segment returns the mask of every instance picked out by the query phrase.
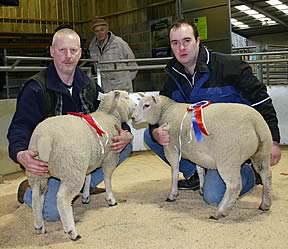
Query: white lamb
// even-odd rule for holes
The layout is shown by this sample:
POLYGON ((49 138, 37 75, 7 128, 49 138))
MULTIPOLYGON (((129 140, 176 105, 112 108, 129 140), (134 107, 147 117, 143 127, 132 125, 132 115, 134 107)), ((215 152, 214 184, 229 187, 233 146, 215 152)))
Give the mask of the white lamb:
POLYGON ((248 106, 240 104, 226 103, 212 104, 202 109, 203 118, 209 135, 204 137, 202 142, 196 141, 194 132, 191 128, 191 112, 186 113, 190 104, 177 103, 170 99, 164 96, 146 96, 141 99, 132 115, 132 120, 136 123, 147 122, 151 124, 167 125, 170 137, 170 144, 164 148, 165 155, 171 166, 172 170, 172 184, 171 191, 168 196, 167 201, 175 201, 178 194, 178 189, 177 185, 179 169, 179 160, 181 156, 205 168, 213 169, 217 168, 219 173, 226 185, 226 191, 223 198, 219 204, 217 212, 209 218, 218 219, 227 215, 239 196, 242 185, 240 171, 241 166, 249 157, 253 162, 253 166, 260 175, 263 185, 262 201, 259 208, 264 211, 269 210, 272 203, 272 176, 270 166, 270 156, 272 145, 272 138, 268 126, 262 116, 254 109, 248 106))
MULTIPOLYGON (((34 131, 31 138, 29 149, 38 151, 39 155, 39 159, 48 162, 50 175, 61 180, 61 183, 57 197, 57 206, 64 230, 68 235, 71 240, 77 240, 81 238, 76 231, 72 208, 71 204, 73 199, 80 191, 85 180, 85 176, 98 167, 102 166, 104 174, 104 181, 106 189, 105 199, 111 207, 117 204, 116 200, 113 195, 111 187, 111 177, 119 159, 119 154, 115 154, 111 149, 111 138, 117 134, 115 124, 120 127, 122 122, 127 122, 129 115, 135 107, 135 103, 130 99, 128 93, 123 91, 113 91, 106 94, 100 94, 99 98, 101 101, 97 111, 91 114, 92 117, 98 127, 104 131, 105 134, 99 135, 94 128, 83 119, 79 117, 71 115, 67 115, 52 117, 45 120, 38 125, 34 131)), ((44 196, 47 189, 47 185, 48 177, 44 177, 28 174, 29 183, 32 189, 32 207, 34 218, 34 223, 35 229, 38 234, 45 233, 45 228, 42 215, 44 196)))

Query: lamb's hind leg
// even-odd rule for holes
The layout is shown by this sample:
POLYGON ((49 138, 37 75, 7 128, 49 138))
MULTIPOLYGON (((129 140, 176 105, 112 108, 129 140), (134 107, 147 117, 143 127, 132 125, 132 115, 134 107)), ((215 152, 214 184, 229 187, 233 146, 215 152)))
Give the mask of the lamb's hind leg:
POLYGON ((259 173, 262 181, 263 187, 262 197, 262 201, 259 207, 260 210, 264 211, 268 211, 270 208, 272 204, 272 174, 270 166, 270 155, 268 154, 264 159, 260 160, 254 159, 253 162, 253 166, 257 173, 259 173))
POLYGON ((225 166, 222 162, 220 170, 218 167, 218 170, 219 173, 226 185, 226 190, 224 195, 218 207, 218 209, 215 214, 210 217, 211 219, 215 219, 217 220, 224 217, 228 215, 232 207, 235 203, 237 199, 238 198, 242 187, 242 183, 240 171, 240 165, 235 166, 236 164, 232 165, 230 161, 229 165, 225 166))
POLYGON ((75 196, 80 192, 82 185, 84 181, 78 184, 78 181, 74 179, 69 179, 67 184, 67 180, 62 180, 59 189, 57 196, 57 206, 63 227, 64 230, 68 235, 71 240, 75 241, 81 238, 81 236, 77 233, 76 229, 75 224, 72 207, 72 201, 75 196), (69 183, 71 182, 69 181, 73 181, 73 183, 74 187, 72 189, 69 183))
POLYGON ((31 176, 29 179, 29 183, 31 187, 32 191, 32 209, 34 217, 34 227, 37 234, 44 234, 47 232, 46 231, 43 219, 43 209, 45 194, 47 191, 48 178, 43 178, 31 176))

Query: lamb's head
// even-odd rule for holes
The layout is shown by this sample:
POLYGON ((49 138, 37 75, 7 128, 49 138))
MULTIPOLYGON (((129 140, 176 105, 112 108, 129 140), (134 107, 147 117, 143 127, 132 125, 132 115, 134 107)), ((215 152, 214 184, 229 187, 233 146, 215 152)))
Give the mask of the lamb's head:
POLYGON ((143 96, 145 97, 141 98, 134 111, 133 112, 131 117, 133 121, 137 124, 139 123, 146 122, 153 125, 158 123, 158 122, 160 118, 161 109, 161 105, 159 96, 143 96))
POLYGON ((113 115, 120 116, 121 122, 127 122, 129 119, 130 114, 132 113, 136 105, 136 104, 132 99, 131 100, 127 91, 118 90, 114 90, 104 94, 103 93, 99 93, 98 98, 99 101, 100 99, 100 105, 98 109, 99 110, 105 111, 112 114, 113 115))

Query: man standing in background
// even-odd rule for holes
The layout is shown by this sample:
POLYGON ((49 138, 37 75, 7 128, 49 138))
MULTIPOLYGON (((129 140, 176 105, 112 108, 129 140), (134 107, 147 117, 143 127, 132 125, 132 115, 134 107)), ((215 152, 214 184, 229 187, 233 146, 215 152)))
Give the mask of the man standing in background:
MULTIPOLYGON (((89 46, 90 56, 95 62, 94 67, 97 62, 101 62, 130 59, 136 59, 131 49, 127 43, 123 39, 119 37, 114 35, 109 29, 109 25, 105 20, 100 18, 96 16, 92 23, 92 29, 95 34, 89 46)), ((104 72, 101 72, 101 85, 105 93, 113 90, 125 90, 129 92, 133 92, 133 88, 132 81, 136 76, 137 70, 131 71, 104 72)), ((129 63, 123 63, 117 64, 117 68, 126 68, 127 66, 131 66, 136 67, 138 63, 134 62, 129 63)), ((101 69, 113 69, 114 65, 110 63, 108 64, 101 64, 101 69)))

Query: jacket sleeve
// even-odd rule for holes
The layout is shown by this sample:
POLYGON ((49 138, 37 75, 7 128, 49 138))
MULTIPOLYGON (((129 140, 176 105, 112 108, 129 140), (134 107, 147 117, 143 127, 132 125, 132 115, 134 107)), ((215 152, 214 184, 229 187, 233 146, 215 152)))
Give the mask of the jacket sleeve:
POLYGON ((252 107, 253 107, 259 112, 260 112, 263 117, 267 123, 270 129, 272 135, 273 141, 280 142, 280 131, 279 131, 277 115, 274 107, 272 103, 272 100, 267 92, 267 88, 263 83, 259 81, 257 77, 253 74, 252 69, 248 63, 241 60, 239 67, 241 71, 237 86, 236 87, 239 91, 242 96, 250 102, 252 107))
MULTIPOLYGON (((124 54, 124 58, 129 59, 135 59, 135 56, 132 50, 129 46, 127 42, 125 42, 122 38, 121 47, 122 45, 122 50, 124 54)), ((138 70, 132 70, 134 71, 130 71, 131 80, 135 79, 135 78, 137 74, 138 70)), ((135 62, 131 62, 127 64, 130 66, 136 67, 139 65, 135 62)))
POLYGON ((42 121, 45 117, 44 95, 42 90, 40 86, 34 81, 28 81, 24 86, 17 99, 16 110, 12 119, 11 123, 9 127, 7 136, 9 144, 9 157, 17 163, 17 152, 28 149, 28 147, 32 133, 38 123, 42 121))

